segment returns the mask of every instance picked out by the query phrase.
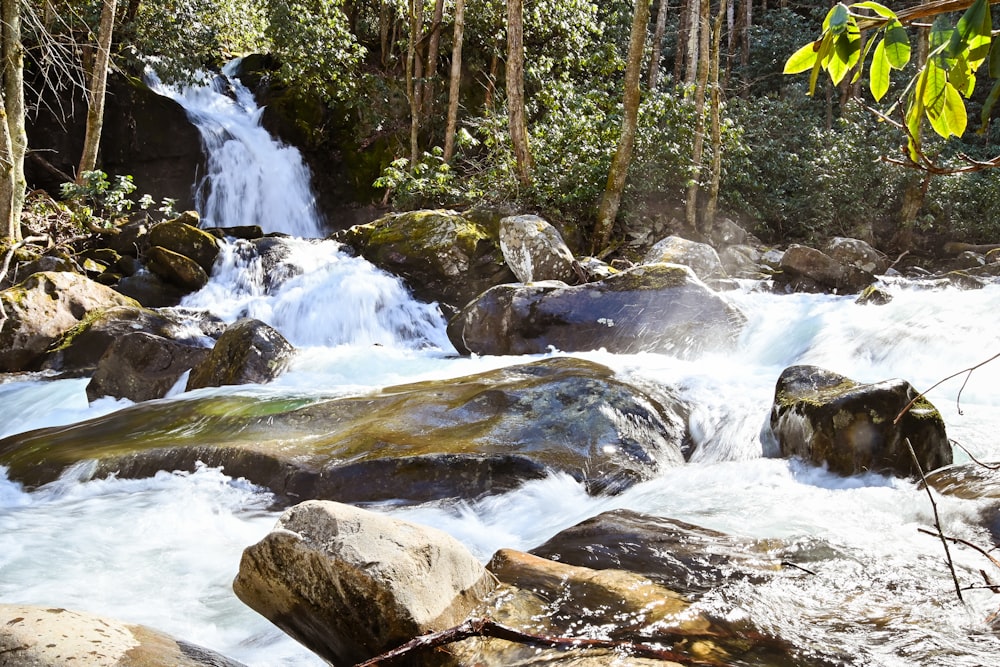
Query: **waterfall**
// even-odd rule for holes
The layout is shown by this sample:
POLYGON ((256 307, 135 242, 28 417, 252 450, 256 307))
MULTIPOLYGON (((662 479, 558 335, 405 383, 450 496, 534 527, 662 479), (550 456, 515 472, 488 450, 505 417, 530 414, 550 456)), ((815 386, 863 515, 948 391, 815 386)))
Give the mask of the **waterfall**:
POLYGON ((262 108, 257 105, 251 92, 233 75, 240 61, 232 61, 219 74, 205 74, 206 84, 181 87, 163 86, 152 72, 147 75, 154 90, 175 100, 185 108, 189 118, 201 133, 207 157, 207 170, 195 189, 197 207, 207 226, 229 227, 258 224, 265 232, 279 232, 305 238, 323 237, 323 227, 310 186, 310 173, 297 148, 281 143, 261 126, 262 108))

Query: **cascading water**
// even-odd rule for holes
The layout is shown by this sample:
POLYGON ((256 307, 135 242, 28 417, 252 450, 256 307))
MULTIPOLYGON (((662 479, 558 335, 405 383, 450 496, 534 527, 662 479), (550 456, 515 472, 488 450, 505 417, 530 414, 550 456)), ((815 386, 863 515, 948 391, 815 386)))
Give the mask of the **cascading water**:
MULTIPOLYGON (((972 292, 885 281, 894 298, 886 306, 857 306, 850 297, 772 294, 749 287, 727 294, 749 317, 738 350, 683 360, 660 354, 617 355, 599 352, 576 355, 610 366, 624 377, 666 385, 692 406, 688 425, 696 448, 691 462, 613 496, 590 496, 578 482, 561 474, 533 481, 516 490, 471 501, 380 507, 381 511, 442 528, 456 536, 485 561, 499 547, 531 549, 562 529, 609 509, 625 508, 686 521, 737 535, 783 542, 804 570, 791 569, 764 582, 734 581, 710 593, 698 605, 752 618, 764 632, 846 656, 856 665, 995 665, 1000 643, 985 619, 1000 607, 995 595, 984 588, 966 591, 964 605, 956 601, 939 542, 917 531, 934 523, 925 492, 912 482, 873 474, 842 478, 798 462, 766 457, 768 443, 760 437, 780 372, 790 364, 813 363, 868 383, 900 376, 922 389, 999 351, 1000 284, 972 292)), ((30 492, 0 476, 0 599, 4 601, 76 608, 152 626, 257 666, 324 664, 235 600, 230 587, 243 547, 261 538, 276 521, 268 493, 209 467, 190 473, 162 473, 148 480, 88 479, 83 469, 30 492)), ((450 353, 435 309, 408 299, 398 282, 325 242, 288 239, 271 246, 228 245, 209 285, 187 305, 208 308, 230 320, 244 314, 268 319, 301 348, 289 370, 270 385, 199 390, 297 397, 361 393, 387 385, 464 375, 525 361, 525 357, 458 357, 450 353)), ((87 404, 84 379, 44 380, 20 377, 0 383, 0 437, 46 425, 67 424, 120 409, 126 403, 107 399, 87 404)), ((982 460, 1000 459, 1000 360, 935 389, 929 396, 943 414, 950 435, 982 460)), ((942 496, 936 501, 946 533, 979 545, 992 544, 979 516, 991 503, 942 496)), ((952 552, 963 583, 981 583, 979 569, 999 575, 979 553, 957 548, 952 552)))

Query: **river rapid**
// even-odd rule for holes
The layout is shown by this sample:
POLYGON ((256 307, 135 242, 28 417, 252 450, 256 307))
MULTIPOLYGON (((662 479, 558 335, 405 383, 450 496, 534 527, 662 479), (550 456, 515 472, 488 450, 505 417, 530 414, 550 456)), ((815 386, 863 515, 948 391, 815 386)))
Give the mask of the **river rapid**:
MULTIPOLYGON (((901 377, 923 390, 1000 352, 1000 284, 971 292, 886 277, 881 282, 894 299, 885 306, 856 306, 853 296, 774 294, 750 281, 725 294, 749 317, 737 349, 684 360, 661 354, 616 355, 598 351, 574 355, 605 364, 623 376, 670 386, 693 407, 688 424, 697 448, 691 461, 615 496, 589 496, 579 483, 561 474, 530 482, 504 495, 410 506, 383 502, 372 509, 443 529, 463 542, 484 562, 501 546, 528 550, 571 525, 609 509, 625 508, 681 520, 740 536, 783 541, 806 571, 790 567, 767 582, 731 582, 708 594, 699 605, 751 618, 764 630, 804 646, 852 657, 856 665, 991 665, 1000 653, 1000 641, 986 620, 1000 608, 1000 597, 981 588, 966 591, 958 602, 939 541, 918 531, 935 521, 926 493, 912 482, 873 474, 843 478, 797 461, 772 458, 773 444, 764 432, 779 374, 791 364, 812 363, 866 383, 901 377)), ((148 625, 255 666, 325 664, 236 600, 231 588, 243 548, 262 538, 278 519, 268 492, 215 468, 160 473, 150 480, 90 479, 84 466, 41 488, 26 490, 0 472, 0 601, 78 609, 148 625)), ((291 239, 288 262, 302 268, 267 288, 258 261, 237 241, 227 243, 208 286, 186 299, 184 306, 206 309, 230 321, 248 313, 278 328, 299 350, 289 370, 270 385, 198 389, 198 395, 236 393, 254 396, 327 396, 359 394, 393 384, 456 377, 542 357, 459 357, 449 345, 437 306, 414 301, 399 280, 346 253, 333 241, 291 239)), ((103 399, 87 404, 86 380, 18 376, 0 379, 0 438, 44 426, 68 424, 123 409, 129 402, 103 399)), ((941 410, 950 436, 980 460, 1000 460, 1000 360, 936 387, 927 397, 941 410)), ((278 178, 279 193, 260 193, 260 203, 248 208, 239 193, 272 188, 269 166, 254 183, 228 186, 217 180, 198 184, 208 225, 262 224, 265 230, 316 238, 322 229, 308 196, 276 210, 269 203, 281 193, 299 193, 278 178)), ((269 165, 299 158, 295 150, 252 132, 261 114, 250 98, 222 96, 217 88, 172 92, 196 119, 201 112, 214 123, 225 109, 247 127, 220 124, 212 131, 223 141, 211 150, 227 179, 244 168, 251 155, 269 165)), ((979 520, 987 502, 936 497, 945 532, 989 549, 993 540, 979 520)), ((999 580, 1000 572, 977 552, 956 546, 951 551, 963 586, 982 585, 980 570, 999 580)), ((956 462, 970 458, 956 447, 956 462)))

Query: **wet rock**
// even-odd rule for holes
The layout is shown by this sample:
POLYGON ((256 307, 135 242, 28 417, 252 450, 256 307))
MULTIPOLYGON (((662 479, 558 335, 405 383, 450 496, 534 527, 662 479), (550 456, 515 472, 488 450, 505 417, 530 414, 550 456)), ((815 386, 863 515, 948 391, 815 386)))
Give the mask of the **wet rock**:
POLYGON ((719 258, 726 274, 738 278, 759 279, 763 277, 760 267, 762 255, 756 248, 748 245, 736 245, 726 247, 719 251, 719 258))
POLYGON ((513 366, 466 377, 391 387, 369 395, 326 400, 229 396, 211 396, 141 404, 71 426, 37 430, 0 440, 0 465, 8 465, 10 477, 32 486, 54 480, 65 467, 82 460, 97 459, 95 475, 116 472, 121 478, 153 476, 159 470, 193 469, 198 460, 267 487, 286 499, 321 498, 353 503, 392 500, 423 501, 456 497, 470 498, 509 490, 529 479, 560 472, 574 476, 592 491, 619 491, 668 467, 683 464, 682 448, 687 438, 685 407, 665 392, 641 389, 616 378, 609 368, 579 359, 560 358, 513 366))
POLYGON ((625 509, 619 509, 603 513, 562 531, 531 551, 534 555, 566 564, 595 569, 619 569, 637 573, 683 594, 688 594, 710 590, 733 578, 761 577, 779 570, 779 561, 769 552, 775 545, 735 537, 673 519, 651 516, 625 509))
POLYGON ((828 241, 824 249, 825 254, 844 265, 853 266, 869 274, 883 274, 888 267, 886 259, 864 240, 842 237, 834 237, 828 241))
POLYGON ((257 319, 245 318, 232 324, 221 334, 207 357, 193 368, 187 384, 188 390, 205 387, 244 384, 257 384, 269 382, 282 373, 294 352, 294 347, 275 329, 257 319))
POLYGON ((41 363, 48 348, 67 331, 75 326, 89 314, 99 310, 122 305, 137 306, 136 302, 79 274, 64 272, 43 272, 34 274, 19 284, 0 293, 0 302, 6 315, 0 326, 0 372, 7 372, 36 369, 41 363))
POLYGON ((994 469, 996 464, 984 465, 976 463, 962 463, 948 466, 934 471, 927 474, 926 479, 927 483, 941 494, 950 495, 971 500, 987 498, 1000 500, 1000 470, 994 469))
POLYGON ((677 236, 669 236, 659 241, 648 251, 643 260, 643 264, 672 263, 687 266, 702 280, 728 277, 716 250, 707 244, 688 240, 677 236))
POLYGON ((194 211, 190 211, 175 219, 156 224, 150 229, 148 239, 151 246, 158 246, 191 259, 199 265, 206 274, 210 274, 215 260, 219 253, 219 246, 216 237, 197 227, 198 215, 194 211))
POLYGON ((163 397, 176 384, 183 374, 202 361, 209 355, 209 349, 202 347, 195 347, 144 332, 132 332, 115 339, 100 360, 86 390, 88 400, 93 401, 106 396, 138 402, 163 397))
POLYGON ((209 277, 206 271, 195 261, 183 255, 159 246, 153 246, 146 251, 145 257, 147 268, 165 281, 188 292, 196 291, 207 284, 209 277))
POLYGON ((513 284, 494 287, 472 302, 450 321, 448 328, 449 338, 459 352, 492 355, 542 353, 554 348, 565 351, 583 351, 603 348, 614 353, 661 352, 690 356, 705 350, 733 345, 745 320, 741 312, 698 280, 688 267, 670 264, 640 265, 601 281, 573 287, 554 281, 525 285, 513 284))
POLYGON ((189 289, 179 287, 164 280, 155 274, 142 270, 137 273, 120 279, 114 288, 118 293, 133 299, 146 308, 158 308, 176 306, 186 294, 190 293, 189 289))
POLYGON ((549 280, 558 280, 572 284, 578 281, 578 275, 574 266, 575 260, 572 253, 557 230, 541 217, 533 215, 517 215, 503 218, 500 222, 499 241, 504 259, 519 281, 524 283, 549 280))
POLYGON ((64 667, 71 665, 94 667, 245 667, 239 663, 208 649, 193 645, 144 626, 126 624, 112 619, 60 608, 31 606, 15 604, 0 604, 0 663, 6 667, 64 667))
POLYGON ((167 308, 156 310, 134 306, 119 306, 95 312, 64 334, 48 355, 44 364, 44 368, 63 371, 95 368, 98 362, 115 340, 131 333, 144 332, 159 337, 172 340, 187 346, 210 347, 226 327, 220 318, 199 312, 190 313, 167 308))
POLYGON ((926 472, 952 463, 952 451, 940 413, 925 399, 920 398, 896 425, 892 421, 918 393, 908 382, 892 380, 874 384, 860 384, 838 374, 813 366, 800 365, 787 368, 778 381, 769 425, 778 442, 782 456, 795 456, 815 465, 826 465, 833 472, 844 475, 872 472, 911 477, 918 475, 905 440, 911 443, 921 467, 926 472))
POLYGON ((870 285, 864 289, 855 301, 859 305, 886 305, 892 301, 892 295, 887 291, 874 285, 870 285))
POLYGON ((780 268, 783 273, 780 278, 781 282, 791 289, 797 291, 834 291, 842 293, 858 293, 874 281, 874 275, 851 264, 845 264, 816 249, 798 245, 791 245, 782 255, 780 268))
POLYGON ((419 300, 434 301, 459 309, 485 290, 500 283, 512 282, 515 278, 503 259, 498 239, 481 226, 452 211, 436 210, 391 214, 365 225, 356 226, 333 235, 335 239, 353 248, 357 253, 384 270, 401 276, 419 300))
MULTIPOLYGON (((233 588, 240 599, 331 664, 357 664, 422 634, 448 629, 464 621, 494 585, 486 570, 463 545, 446 533, 340 503, 309 500, 286 511, 268 537, 245 550, 233 588)), ((432 653, 430 664, 445 664, 432 653)))

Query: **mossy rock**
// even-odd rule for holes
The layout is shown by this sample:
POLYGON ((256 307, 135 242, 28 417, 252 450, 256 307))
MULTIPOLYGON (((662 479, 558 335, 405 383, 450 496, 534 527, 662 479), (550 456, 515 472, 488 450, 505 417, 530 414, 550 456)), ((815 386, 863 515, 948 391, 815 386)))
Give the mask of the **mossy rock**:
POLYGON ((215 260, 219 253, 218 241, 213 235, 190 224, 193 220, 197 224, 196 214, 183 214, 179 218, 154 225, 150 230, 148 238, 150 245, 161 247, 173 252, 184 256, 194 261, 204 270, 206 274, 210 274, 215 260))
POLYGON ((892 380, 874 384, 860 384, 844 376, 815 366, 801 365, 787 368, 777 382, 770 424, 783 456, 794 456, 816 465, 824 465, 837 474, 850 475, 872 472, 913 478, 919 475, 906 441, 911 444, 921 468, 925 473, 952 463, 952 451, 940 413, 906 381, 892 380), (913 399, 917 400, 902 414, 913 399), (893 421, 902 413, 898 424, 893 421))
POLYGON ((209 277, 206 271, 195 261, 186 256, 160 246, 153 246, 146 251, 146 264, 149 270, 167 282, 188 292, 196 291, 207 284, 209 277))
POLYGON ((459 378, 391 387, 369 395, 326 400, 232 396, 191 397, 138 405, 80 424, 25 433, 0 441, 0 465, 8 465, 11 478, 33 486, 54 480, 65 467, 86 459, 97 459, 97 474, 116 472, 122 477, 152 476, 159 470, 192 469, 199 460, 273 489, 279 496, 361 502, 402 499, 421 501, 447 497, 466 497, 509 490, 529 479, 561 471, 580 479, 593 491, 616 491, 653 476, 663 467, 683 463, 681 448, 687 436, 684 407, 665 394, 653 395, 617 379, 609 368, 582 360, 560 357, 459 378))

